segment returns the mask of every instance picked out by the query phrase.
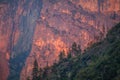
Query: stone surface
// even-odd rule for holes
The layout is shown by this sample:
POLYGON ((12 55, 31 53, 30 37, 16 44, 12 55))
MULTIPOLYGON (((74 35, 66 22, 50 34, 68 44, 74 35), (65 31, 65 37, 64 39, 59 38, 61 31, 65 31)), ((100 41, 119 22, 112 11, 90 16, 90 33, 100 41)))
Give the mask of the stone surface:
POLYGON ((33 64, 34 59, 36 58, 39 64, 39 67, 43 67, 45 66, 48 61, 48 65, 52 65, 54 61, 58 60, 58 56, 60 51, 65 50, 66 54, 69 47, 73 44, 71 43, 75 42, 81 45, 81 49, 83 50, 92 44, 103 39, 106 35, 107 31, 115 24, 120 21, 120 0, 1 0, 0 3, 0 76, 0 80, 6 80, 8 76, 8 80, 17 80, 20 78, 21 80, 25 80, 27 76, 31 76, 31 72, 33 64))

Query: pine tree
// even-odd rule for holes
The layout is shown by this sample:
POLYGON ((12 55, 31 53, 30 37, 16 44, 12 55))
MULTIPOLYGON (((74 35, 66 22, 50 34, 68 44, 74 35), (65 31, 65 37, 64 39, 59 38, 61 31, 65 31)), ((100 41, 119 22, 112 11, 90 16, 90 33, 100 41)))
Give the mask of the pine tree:
POLYGON ((72 45, 72 50, 75 51, 76 51, 77 47, 77 45, 75 41, 72 45))
POLYGON ((60 52, 59 56, 59 60, 63 60, 65 57, 65 51, 64 50, 60 52))
POLYGON ((67 59, 73 58, 72 57, 72 53, 70 49, 69 50, 67 55, 67 59))
POLYGON ((81 55, 81 46, 76 44, 76 43, 75 41, 72 45, 72 54, 75 56, 81 55))
POLYGON ((33 68, 32 75, 32 77, 33 75, 32 80, 38 80, 38 64, 36 59, 35 59, 33 68))
POLYGON ((27 80, 30 80, 29 76, 28 78, 27 76, 27 80))
POLYGON ((81 49, 81 46, 79 44, 77 47, 77 51, 80 56, 82 51, 81 49))
POLYGON ((43 80, 43 69, 41 68, 40 67, 39 72, 38 80, 43 80))

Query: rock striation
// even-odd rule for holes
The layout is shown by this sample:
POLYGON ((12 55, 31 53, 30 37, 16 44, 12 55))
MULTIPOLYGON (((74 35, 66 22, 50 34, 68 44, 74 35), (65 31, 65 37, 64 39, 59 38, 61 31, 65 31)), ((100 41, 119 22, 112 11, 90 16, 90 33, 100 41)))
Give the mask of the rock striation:
POLYGON ((63 50, 67 53, 67 52, 69 48, 72 44, 74 42, 80 44, 82 50, 83 50, 92 44, 101 40, 106 37, 107 31, 111 29, 113 25, 114 25, 119 22, 120 22, 120 0, 1 0, 0 3, 0 76, 0 80, 17 80, 21 79, 22 80, 26 80, 26 76, 31 76, 31 71, 33 66, 33 62, 35 58, 36 58, 39 64, 39 67, 44 67, 48 63, 49 66, 53 64, 58 58, 59 52, 63 50))

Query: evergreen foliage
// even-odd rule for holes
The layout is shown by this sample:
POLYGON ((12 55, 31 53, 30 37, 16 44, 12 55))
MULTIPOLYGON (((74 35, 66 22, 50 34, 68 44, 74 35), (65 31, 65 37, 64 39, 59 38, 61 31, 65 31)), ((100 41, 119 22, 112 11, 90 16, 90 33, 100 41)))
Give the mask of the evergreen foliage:
POLYGON ((61 51, 59 55, 59 59, 60 61, 64 59, 65 57, 65 51, 63 51, 65 50, 61 51))
POLYGON ((32 75, 32 77, 33 75, 32 80, 38 80, 38 64, 36 59, 35 59, 33 67, 32 75))

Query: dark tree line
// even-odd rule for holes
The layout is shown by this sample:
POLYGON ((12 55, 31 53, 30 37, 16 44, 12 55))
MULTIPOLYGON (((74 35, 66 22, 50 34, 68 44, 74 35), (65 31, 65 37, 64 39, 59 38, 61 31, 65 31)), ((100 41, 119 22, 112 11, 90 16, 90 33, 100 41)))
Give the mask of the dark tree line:
MULTIPOLYGON (((56 70, 56 64, 61 63, 67 62, 66 61, 66 60, 81 54, 81 50, 79 45, 78 45, 74 42, 72 45, 72 46, 68 52, 67 54, 68 54, 66 57, 65 52, 64 50, 60 52, 59 57, 59 61, 58 62, 53 64, 53 66, 49 67, 48 68, 48 64, 45 68, 42 69, 42 68, 39 69, 37 60, 35 58, 34 64, 33 62, 32 76, 32 80, 47 80, 49 79, 45 76, 49 76, 49 75, 51 72, 55 74, 53 75, 57 75, 55 76, 57 80, 60 80, 60 77, 64 77, 64 72, 60 72, 57 68, 56 70)), ((29 76, 27 79, 28 80, 30 80, 29 76)))

